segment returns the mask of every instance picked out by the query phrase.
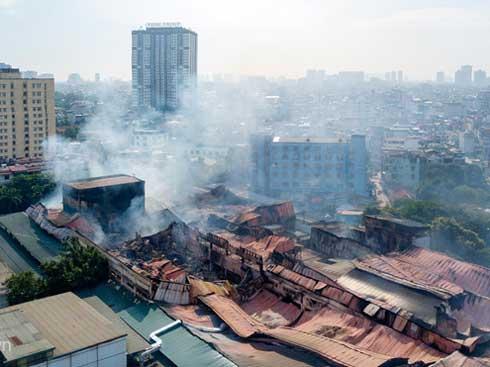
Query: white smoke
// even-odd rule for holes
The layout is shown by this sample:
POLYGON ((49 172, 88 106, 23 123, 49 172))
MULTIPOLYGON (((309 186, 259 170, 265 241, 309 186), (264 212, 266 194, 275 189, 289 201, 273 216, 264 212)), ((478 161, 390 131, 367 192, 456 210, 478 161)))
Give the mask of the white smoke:
MULTIPOLYGON (((201 151, 210 146, 230 148, 248 143, 248 135, 256 126, 255 108, 251 102, 253 93, 231 86, 232 93, 221 91, 216 94, 212 91, 204 91, 204 97, 196 111, 180 111, 171 115, 152 112, 128 117, 129 99, 103 95, 97 112, 80 131, 80 141, 72 142, 57 135, 55 142, 49 142, 45 147, 47 157, 53 164, 54 177, 60 186, 55 194, 42 200, 49 207, 61 205, 61 184, 78 179, 117 174, 126 174, 135 176, 145 181, 146 201, 146 208, 164 208, 183 201, 189 196, 195 186, 203 186, 210 183, 227 167, 234 167, 230 157, 205 160, 189 157, 189 151, 201 151), (148 147, 134 146, 133 141, 133 129, 149 128, 164 131, 168 138, 159 145, 148 147)), ((235 170, 232 176, 228 175, 224 178, 243 184, 247 184, 247 172, 239 172, 235 170)), ((240 160, 248 160, 247 153, 240 153, 240 160)), ((128 212, 127 218, 136 221, 135 216, 128 212)))

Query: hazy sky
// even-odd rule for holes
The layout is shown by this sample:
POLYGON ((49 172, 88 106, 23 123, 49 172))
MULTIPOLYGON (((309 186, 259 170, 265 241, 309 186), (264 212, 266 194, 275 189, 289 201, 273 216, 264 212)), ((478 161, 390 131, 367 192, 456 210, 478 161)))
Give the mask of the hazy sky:
POLYGON ((57 79, 64 80, 70 72, 79 72, 84 77, 92 79, 95 72, 99 72, 105 77, 130 78, 130 31, 148 22, 179 22, 199 33, 199 73, 220 73, 300 76, 309 68, 321 68, 332 74, 342 70, 362 70, 373 73, 381 73, 394 69, 402 69, 410 79, 430 79, 439 69, 452 74, 459 65, 468 63, 490 71, 490 1, 486 0, 150 0, 0 0, 0 60, 21 68, 54 73, 57 79))

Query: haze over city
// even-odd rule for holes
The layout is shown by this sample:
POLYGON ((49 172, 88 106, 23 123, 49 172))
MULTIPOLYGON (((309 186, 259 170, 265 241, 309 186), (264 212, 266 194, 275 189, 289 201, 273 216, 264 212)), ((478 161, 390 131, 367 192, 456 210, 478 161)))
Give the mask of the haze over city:
POLYGON ((307 69, 325 69, 330 75, 345 70, 362 70, 371 74, 381 74, 386 70, 403 70, 410 80, 429 80, 440 69, 451 75, 461 64, 472 64, 477 68, 490 69, 490 41, 484 36, 490 32, 490 3, 482 0, 437 0, 433 1, 411 0, 273 0, 269 1, 183 0, 144 0, 140 1, 120 0, 0 0, 0 22, 6 31, 2 35, 2 49, 9 49, 9 62, 27 70, 40 70, 54 73, 58 80, 65 80, 74 69, 87 79, 98 71, 105 76, 130 80, 130 69, 126 62, 129 56, 130 40, 127 35, 131 30, 149 22, 176 21, 189 25, 200 34, 199 73, 228 73, 238 75, 256 75, 298 77, 307 69))
POLYGON ((0 367, 490 367, 490 40, 490 5, 489 1, 422 0, 249 0, 0 0, 0 367))

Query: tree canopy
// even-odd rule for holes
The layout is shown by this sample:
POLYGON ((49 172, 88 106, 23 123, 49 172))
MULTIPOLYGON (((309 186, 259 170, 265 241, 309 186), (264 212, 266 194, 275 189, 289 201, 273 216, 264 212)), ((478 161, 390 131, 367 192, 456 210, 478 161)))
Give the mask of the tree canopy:
POLYGON ((0 214, 7 214, 25 210, 31 205, 39 201, 41 198, 55 190, 56 185, 51 175, 40 173, 36 173, 34 174, 23 174, 14 176, 7 184, 0 186, 0 214))
POLYGON ((6 283, 8 290, 8 300, 10 304, 15 304, 43 297, 93 286, 106 279, 108 275, 108 264, 106 259, 95 248, 82 246, 78 240, 72 239, 65 244, 66 250, 56 259, 42 264, 41 268, 44 275, 42 278, 29 271, 12 275, 6 283))

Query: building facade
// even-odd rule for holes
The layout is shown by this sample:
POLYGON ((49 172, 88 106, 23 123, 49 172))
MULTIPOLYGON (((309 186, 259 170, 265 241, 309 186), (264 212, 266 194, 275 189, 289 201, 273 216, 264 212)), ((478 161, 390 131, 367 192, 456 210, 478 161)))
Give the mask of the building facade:
POLYGON ((403 188, 411 190, 416 190, 420 184, 423 164, 423 159, 420 154, 414 151, 410 151, 403 149, 384 149, 383 154, 382 167, 383 181, 391 187, 398 188, 403 188))
POLYGON ((197 33, 182 27, 178 24, 164 24, 149 24, 145 29, 132 31, 132 76, 133 104, 134 108, 146 109, 150 108, 161 111, 174 110, 184 107, 190 107, 195 101, 195 91, 197 84, 197 33))
POLYGON ((305 195, 346 194, 352 194, 362 196, 368 196, 367 180, 367 153, 364 135, 353 135, 350 139, 304 138, 289 138, 266 136, 255 136, 252 140, 252 187, 256 192, 277 197, 300 197, 305 195))
POLYGON ((0 69, 0 161, 9 159, 43 157, 43 144, 48 137, 56 135, 56 121, 54 101, 54 79, 23 78, 19 70, 12 68, 0 69))
POLYGON ((468 86, 472 84, 473 80, 473 69, 471 65, 462 65, 460 69, 456 71, 455 76, 455 84, 463 86, 468 86))
POLYGON ((474 73, 474 81, 475 85, 479 86, 483 86, 487 85, 487 75, 486 71, 482 70, 476 70, 474 73))
POLYGON ((86 302, 71 292, 43 298, 1 309, 0 318, 0 335, 3 341, 10 341, 9 345, 0 349, 1 366, 8 367, 28 366, 33 367, 87 367, 92 366, 107 367, 114 366, 123 367, 127 366, 127 353, 128 349, 127 334, 116 322, 111 321, 86 302))
POLYGON ((119 225, 118 221, 126 215, 129 211, 133 214, 139 217, 143 216, 145 211, 145 182, 135 177, 126 175, 114 175, 110 176, 94 177, 86 179, 74 181, 63 184, 63 210, 67 213, 72 214, 77 213, 91 217, 97 220, 103 230, 110 231, 119 225))

